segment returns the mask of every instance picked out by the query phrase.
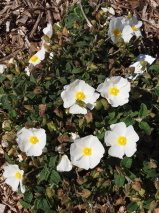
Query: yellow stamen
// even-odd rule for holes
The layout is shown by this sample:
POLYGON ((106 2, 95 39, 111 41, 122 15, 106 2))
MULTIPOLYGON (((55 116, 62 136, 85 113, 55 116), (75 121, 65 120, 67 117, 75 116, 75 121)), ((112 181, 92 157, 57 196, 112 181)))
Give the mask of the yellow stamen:
POLYGON ((121 35, 121 31, 119 29, 115 28, 113 31, 114 36, 117 37, 121 35))
POLYGON ((15 173, 15 177, 18 179, 21 179, 22 177, 21 173, 19 171, 15 173))
POLYGON ((30 60, 34 63, 39 59, 38 57, 34 55, 35 56, 32 56, 30 60))
POLYGON ((33 144, 35 144, 40 141, 38 139, 36 136, 31 136, 29 142, 33 144))
POLYGON ((113 88, 110 88, 110 94, 112 95, 117 96, 120 91, 115 87, 111 87, 113 88))
POLYGON ((127 142, 127 138, 123 136, 119 136, 121 137, 118 137, 117 141, 120 146, 125 146, 127 142))
POLYGON ((85 92, 77 92, 76 95, 76 99, 81 100, 85 99, 86 97, 84 93, 85 92))
POLYGON ((87 147, 85 147, 82 151, 86 157, 87 156, 92 155, 92 149, 87 147))
POLYGON ((138 29, 134 26, 131 27, 133 31, 138 31, 138 29))

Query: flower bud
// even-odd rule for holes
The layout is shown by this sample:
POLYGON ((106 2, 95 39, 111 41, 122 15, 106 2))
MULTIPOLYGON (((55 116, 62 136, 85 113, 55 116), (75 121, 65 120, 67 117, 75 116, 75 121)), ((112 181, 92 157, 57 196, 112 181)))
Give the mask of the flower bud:
POLYGON ((62 34, 67 37, 69 36, 69 33, 66 27, 64 25, 63 31, 62 29, 62 34))
POLYGON ((105 182, 101 185, 104 186, 106 187, 111 185, 111 181, 109 180, 105 180, 107 181, 103 181, 105 182))
POLYGON ((55 194, 54 190, 49 187, 47 187, 46 190, 46 195, 50 198, 55 194))
POLYGON ((56 131, 56 128, 57 130, 55 123, 54 125, 53 121, 51 121, 47 123, 47 126, 50 131, 50 132, 55 131, 56 131))
POLYGON ((91 70, 97 70, 98 68, 96 65, 91 62, 89 62, 85 65, 91 70))
POLYGON ((155 195, 155 199, 158 200, 159 200, 159 193, 158 191, 155 195))
POLYGON ((12 148, 8 151, 8 156, 10 156, 14 154, 15 150, 16 149, 12 148))
POLYGON ((80 23, 76 20, 74 20, 73 26, 75 29, 79 29, 80 27, 80 23))
POLYGON ((159 179, 157 178, 154 184, 156 189, 159 190, 159 179))
POLYGON ((45 42, 50 43, 50 38, 46 35, 44 35, 43 38, 45 42))
POLYGON ((134 182, 132 185, 132 187, 134 190, 139 192, 141 190, 141 186, 139 182, 134 182))
POLYGON ((84 181, 83 177, 78 177, 76 180, 79 185, 81 185, 85 182, 84 181))
POLYGON ((33 106, 31 105, 24 105, 24 108, 32 111, 33 110, 33 106))
POLYGON ((117 205, 121 205, 123 202, 123 198, 122 197, 118 198, 115 202, 116 207, 117 205))
POLYGON ((109 109, 110 107, 110 106, 107 100, 106 99, 102 99, 100 100, 102 104, 103 105, 105 110, 109 109))
POLYGON ((142 67, 146 67, 147 65, 147 61, 145 61, 142 59, 140 59, 140 63, 142 67))
POLYGON ((13 75, 9 74, 8 76, 7 74, 7 78, 11 81, 13 79, 13 75))
POLYGON ((132 195, 130 198, 131 201, 133 202, 137 202, 141 200, 141 198, 140 197, 136 195, 132 195))
POLYGON ((155 210, 154 209, 157 205, 157 204, 154 199, 150 204, 149 209, 151 211, 155 210))
POLYGON ((128 19, 131 19, 133 17, 131 13, 129 11, 128 15, 128 19))
POLYGON ((89 113, 84 115, 85 119, 86 119, 87 123, 89 123, 93 121, 93 117, 91 112, 89 112, 89 113))
POLYGON ((33 94, 38 94, 42 93, 42 87, 38 86, 33 90, 33 94))
POLYGON ((149 169, 153 169, 154 167, 154 169, 158 167, 157 166, 156 162, 155 162, 151 160, 148 164, 148 167, 149 169))
POLYGON ((83 196, 81 197, 87 198, 91 195, 91 191, 87 189, 83 189, 81 195, 83 196))
POLYGON ((100 110, 101 109, 103 105, 102 106, 101 100, 99 100, 95 102, 97 104, 94 106, 96 110, 100 110))

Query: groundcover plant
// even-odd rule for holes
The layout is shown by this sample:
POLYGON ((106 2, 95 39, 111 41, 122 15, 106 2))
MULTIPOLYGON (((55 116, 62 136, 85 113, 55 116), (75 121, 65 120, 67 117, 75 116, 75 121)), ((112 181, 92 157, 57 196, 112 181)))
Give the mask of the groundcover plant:
POLYGON ((51 26, 49 23, 45 28, 41 50, 28 58, 21 56, 23 60, 18 61, 4 69, 0 74, 1 87, 0 92, 0 115, 2 142, 4 146, 6 163, 3 167, 3 174, 6 178, 6 182, 12 189, 24 194, 24 199, 19 201, 24 208, 28 208, 33 213, 41 211, 46 213, 65 212, 117 212, 120 206, 125 206, 127 212, 146 212, 157 207, 159 199, 159 172, 158 168, 159 150, 159 65, 158 58, 150 67, 148 61, 140 60, 142 73, 134 81, 129 77, 133 75, 135 68, 129 67, 137 58, 140 53, 150 55, 152 50, 149 46, 146 53, 143 47, 144 43, 142 35, 142 22, 130 14, 124 17, 117 17, 114 12, 110 15, 109 10, 100 9, 112 6, 103 4, 98 9, 91 7, 85 0, 81 11, 81 3, 69 8, 64 20, 51 26))

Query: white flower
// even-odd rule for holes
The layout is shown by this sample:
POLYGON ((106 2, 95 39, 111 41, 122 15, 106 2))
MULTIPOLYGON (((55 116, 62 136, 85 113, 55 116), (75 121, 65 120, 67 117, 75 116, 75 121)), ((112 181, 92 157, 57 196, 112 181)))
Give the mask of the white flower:
POLYGON ((111 18, 113 19, 111 20, 109 26, 109 30, 108 34, 113 42, 115 43, 121 38, 123 38, 124 42, 129 42, 129 41, 133 35, 132 36, 133 31, 130 25, 126 22, 124 17, 119 17, 115 18, 111 18))
POLYGON ((108 12, 113 15, 115 15, 115 12, 113 8, 112 7, 109 7, 105 8, 100 8, 104 11, 102 12, 108 12))
POLYGON ((2 147, 6 148, 4 147, 8 147, 8 142, 4 141, 1 143, 2 147))
POLYGON ((72 135, 70 137, 71 142, 74 142, 74 140, 80 138, 80 137, 76 132, 74 133, 72 132, 68 134, 72 135))
POLYGON ((0 64, 0 73, 3 73, 4 71, 7 67, 6 65, 2 64, 0 64))
POLYGON ((141 36, 141 32, 139 28, 142 26, 142 21, 138 21, 136 17, 131 17, 133 18, 128 19, 129 24, 131 27, 133 31, 133 34, 137 35, 135 36, 137 37, 141 36))
POLYGON ((30 58, 29 63, 35 66, 40 63, 41 63, 42 59, 43 61, 45 57, 45 53, 46 51, 43 45, 42 48, 34 55, 30 58))
POLYGON ((91 169, 98 165, 105 151, 103 146, 96 136, 90 135, 79 139, 77 139, 71 144, 70 151, 71 160, 72 164, 78 166, 76 167, 82 168, 88 170, 90 167, 91 169))
POLYGON ((105 136, 104 140, 107 146, 111 146, 108 151, 108 154, 115 157, 122 158, 123 158, 124 153, 127 157, 131 157, 136 151, 136 143, 139 139, 139 137, 135 131, 132 125, 131 125, 127 127, 126 126, 124 122, 119 122, 121 123, 118 123, 111 125, 110 126, 111 131, 107 131, 105 134, 105 136))
POLYGON ((70 161, 67 156, 68 155, 62 155, 60 158, 59 162, 56 168, 57 170, 57 171, 61 172, 68 171, 72 170, 72 165, 70 161))
POLYGON ((18 165, 9 165, 1 167, 5 170, 4 171, 3 176, 8 179, 5 180, 5 184, 6 183, 12 187, 13 191, 15 191, 19 188, 18 187, 20 183, 21 192, 23 193, 25 192, 25 188, 22 184, 22 180, 24 172, 24 171, 19 169, 18 165))
POLYGON ((18 159, 16 159, 20 162, 24 161, 23 160, 22 155, 18 154, 20 155, 17 155, 18 159))
POLYGON ((27 129, 24 127, 19 131, 17 132, 17 136, 16 140, 21 151, 26 153, 27 156, 40 156, 42 153, 44 146, 45 148, 46 142, 46 135, 45 130, 41 128, 39 129, 33 128, 27 129))
POLYGON ((75 114, 87 114, 87 109, 76 104, 76 100, 83 101, 86 105, 87 108, 92 109, 94 108, 95 103, 99 96, 99 94, 95 92, 95 89, 86 83, 82 80, 75 80, 75 81, 68 85, 64 86, 64 90, 61 94, 61 96, 64 102, 64 108, 70 108, 69 111, 70 113, 75 114))
POLYGON ((30 71, 29 67, 26 67, 25 70, 27 75, 30 76, 30 71))
POLYGON ((122 106, 123 105, 127 103, 128 103, 129 99, 130 86, 130 82, 126 79, 122 77, 118 76, 113 76, 115 77, 107 78, 105 79, 104 83, 102 83, 98 86, 97 91, 101 93, 101 96, 107 99, 110 104, 114 107, 122 106))
POLYGON ((51 38, 53 33, 53 29, 51 23, 47 23, 47 27, 43 29, 43 33, 49 37, 50 38, 51 38))
POLYGON ((54 57, 55 53, 54 52, 50 52, 49 57, 49 59, 52 59, 54 57))

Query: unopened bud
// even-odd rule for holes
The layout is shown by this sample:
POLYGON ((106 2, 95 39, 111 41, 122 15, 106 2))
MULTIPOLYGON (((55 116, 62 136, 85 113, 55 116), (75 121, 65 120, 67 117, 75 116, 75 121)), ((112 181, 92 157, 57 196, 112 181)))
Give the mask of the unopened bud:
POLYGON ((87 189, 83 189, 82 192, 82 197, 87 198, 91 195, 91 191, 87 189))
POLYGON ((55 193, 54 190, 49 187, 47 188, 46 189, 46 194, 50 199, 54 194, 55 193))
POLYGON ((157 204, 154 199, 150 204, 149 209, 151 211, 155 210, 154 209, 157 205, 157 204))
POLYGON ((141 190, 141 186, 139 182, 136 182, 132 184, 132 188, 136 191, 140 191, 141 190))
POLYGON ((130 198, 131 201, 133 202, 137 202, 141 200, 141 198, 140 197, 136 195, 132 195, 130 198))
POLYGON ((63 31, 62 29, 62 34, 66 36, 69 36, 69 33, 66 27, 64 25, 63 31))
POLYGON ((133 17, 131 13, 129 11, 128 15, 128 19, 131 19, 133 17))
POLYGON ((156 162, 155 162, 151 160, 148 164, 148 168, 150 169, 155 168, 157 168, 157 166, 156 162))
POLYGON ((81 185, 85 182, 84 181, 83 177, 78 177, 76 180, 79 185, 81 185))
POLYGON ((154 184, 156 189, 159 190, 159 179, 157 178, 154 184))

